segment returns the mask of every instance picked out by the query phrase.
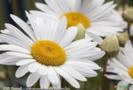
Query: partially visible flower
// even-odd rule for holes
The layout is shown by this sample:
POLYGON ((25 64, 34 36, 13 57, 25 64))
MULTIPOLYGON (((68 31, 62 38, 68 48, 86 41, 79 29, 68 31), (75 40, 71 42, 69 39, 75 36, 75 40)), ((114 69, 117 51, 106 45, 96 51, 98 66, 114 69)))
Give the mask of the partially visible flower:
POLYGON ((129 88, 129 84, 127 82, 123 81, 119 81, 117 85, 117 90, 128 90, 129 88))
POLYGON ((77 29, 74 27, 67 28, 67 23, 65 18, 60 19, 62 20, 56 21, 47 17, 44 18, 40 17, 36 17, 27 13, 28 18, 29 22, 30 25, 29 25, 16 16, 12 15, 11 16, 14 21, 18 24, 22 30, 22 31, 10 24, 5 24, 5 25, 7 29, 10 33, 8 34, 4 33, 0 34, 1 42, 5 42, 9 44, 4 44, 0 45, 0 51, 6 51, 6 52, 0 55, 1 61, 0 59, 0 64, 9 65, 15 65, 19 66, 19 67, 16 72, 16 77, 18 78, 22 77, 29 72, 29 75, 26 83, 28 88, 29 87, 33 86, 39 79, 40 81, 40 88, 44 89, 48 89, 51 84, 53 88, 57 88, 60 89, 61 87, 61 78, 63 78, 71 85, 76 88, 80 88, 78 81, 85 81, 88 79, 87 78, 96 76, 98 74, 94 71, 100 69, 100 67, 95 63, 93 61, 98 59, 102 57, 104 53, 101 49, 96 47, 98 43, 92 41, 91 39, 83 39, 74 41, 75 38, 77 34, 77 29))
POLYGON ((117 80, 121 80, 127 82, 129 84, 133 84, 133 54, 132 56, 133 52, 133 46, 131 42, 132 41, 128 41, 123 49, 122 47, 118 55, 115 57, 109 59, 108 62, 107 70, 108 74, 105 75, 107 78, 117 80))
POLYGON ((86 32, 88 34, 95 34, 95 35, 103 37, 106 36, 113 34, 116 34, 124 30, 122 29, 125 28, 123 24, 124 24, 124 22, 122 18, 114 9, 115 5, 114 6, 113 2, 104 3, 104 0, 46 0, 44 1, 48 4, 36 3, 36 5, 39 9, 43 11, 43 12, 39 11, 31 11, 33 15, 34 14, 42 14, 44 12, 47 14, 57 19, 59 19, 64 16, 67 18, 68 24, 67 22, 67 27, 76 26, 79 24, 81 24, 87 29, 86 32))

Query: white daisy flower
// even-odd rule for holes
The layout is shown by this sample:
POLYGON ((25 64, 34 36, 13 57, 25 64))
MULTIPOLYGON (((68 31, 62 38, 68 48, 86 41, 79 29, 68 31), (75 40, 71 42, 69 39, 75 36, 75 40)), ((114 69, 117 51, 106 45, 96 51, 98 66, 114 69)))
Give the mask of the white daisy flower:
POLYGON ((7 29, 11 33, 4 33, 0 34, 1 43, 4 42, 9 43, 0 45, 0 51, 6 51, 6 52, 0 55, 0 64, 9 65, 15 65, 19 66, 19 67, 16 72, 16 77, 18 78, 22 77, 27 73, 29 72, 29 76, 28 76, 26 84, 27 84, 27 87, 32 87, 39 79, 40 81, 40 88, 44 88, 48 89, 51 85, 55 88, 61 88, 61 78, 63 78, 70 84, 74 87, 76 88, 80 88, 78 81, 86 81, 88 77, 93 77, 97 75, 98 74, 94 71, 100 69, 100 67, 95 63, 93 61, 98 59, 102 57, 105 53, 99 49, 101 48, 96 48, 97 44, 96 42, 92 42, 91 39, 83 39, 75 41, 73 41, 78 31, 74 28, 76 27, 67 28, 67 23, 65 18, 63 18, 59 21, 55 21, 49 18, 34 18, 27 13, 29 21, 29 25, 16 16, 12 15, 11 16, 14 21, 18 24, 22 30, 22 31, 10 24, 5 24, 5 25, 7 29))
POLYGON ((128 41, 123 49, 122 47, 121 50, 118 55, 114 58, 113 58, 108 61, 107 72, 111 73, 115 73, 113 74, 104 75, 107 76, 105 77, 116 80, 121 80, 126 82, 130 84, 133 84, 133 54, 132 56, 133 52, 133 47, 131 41, 128 41))
POLYGON ((105 36, 112 34, 116 34, 121 31, 125 28, 124 22, 122 18, 114 9, 115 5, 114 6, 113 2, 109 2, 105 4, 104 5, 104 0, 45 0, 46 4, 38 3, 36 3, 37 8, 38 8, 43 11, 42 12, 36 11, 30 11, 34 14, 43 14, 43 12, 44 12, 49 15, 55 18, 59 19, 64 16, 67 18, 68 24, 67 22, 67 27, 73 26, 77 26, 77 24, 81 24, 87 29, 86 32, 88 35, 92 34, 92 37, 95 33, 95 35, 104 37, 105 36))

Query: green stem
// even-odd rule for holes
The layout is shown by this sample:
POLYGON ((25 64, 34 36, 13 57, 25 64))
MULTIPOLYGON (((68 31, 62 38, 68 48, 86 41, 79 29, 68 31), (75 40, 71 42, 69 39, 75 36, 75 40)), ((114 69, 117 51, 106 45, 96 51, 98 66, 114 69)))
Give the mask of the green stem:
POLYGON ((124 12, 125 9, 127 0, 122 0, 122 8, 124 12))
POLYGON ((130 36, 130 31, 131 23, 128 22, 127 31, 128 29, 128 33, 130 36))
POLYGON ((133 36, 131 34, 130 27, 131 29, 131 24, 132 23, 128 22, 127 30, 128 30, 129 39, 130 39, 132 43, 133 45, 133 36))
POLYGON ((11 90, 12 85, 10 76, 10 72, 7 66, 4 66, 4 67, 6 71, 6 75, 7 77, 8 83, 10 90, 11 90))
POLYGON ((110 88, 110 82, 104 75, 106 72, 106 67, 108 60, 108 55, 107 53, 103 59, 104 60, 103 63, 103 81, 102 90, 109 90, 110 88))

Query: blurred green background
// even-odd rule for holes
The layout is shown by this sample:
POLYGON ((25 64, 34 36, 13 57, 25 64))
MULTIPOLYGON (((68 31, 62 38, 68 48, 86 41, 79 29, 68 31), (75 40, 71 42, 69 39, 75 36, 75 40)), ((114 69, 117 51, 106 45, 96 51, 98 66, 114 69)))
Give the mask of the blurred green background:
MULTIPOLYGON (((0 30, 4 29, 4 23, 10 23, 14 24, 10 17, 10 14, 14 14, 18 16, 24 20, 26 21, 25 12, 25 10, 37 9, 36 8, 34 4, 36 2, 43 2, 44 4, 44 0, 0 0, 0 30)), ((89 79, 89 82, 88 82, 84 84, 81 83, 81 89, 79 90, 90 90, 90 87, 91 89, 91 90, 106 90, 106 87, 109 87, 107 84, 105 85, 101 84, 104 82, 102 81, 106 81, 104 83, 109 83, 109 82, 113 84, 110 84, 110 87, 112 87, 110 90, 115 90, 114 87, 116 83, 116 82, 108 80, 103 80, 104 79, 105 79, 101 73, 99 71, 99 76, 95 78, 89 79), (92 88, 91 87, 93 87, 93 89, 92 88), (102 77, 104 78, 101 78, 102 77)), ((117 4, 117 8, 121 7, 122 8, 126 5, 128 5, 133 6, 133 0, 114 0, 114 2, 117 4)), ((5 68, 7 72, 11 72, 10 71, 8 68, 6 69, 5 66, 0 66, 0 78, 2 73, 5 68)), ((7 78, 7 81, 8 83, 14 83, 14 85, 16 84, 13 80, 13 82, 12 81, 14 78, 14 73, 13 75, 11 78, 7 78), (10 81, 11 79, 11 82, 10 81)), ((14 67, 10 67, 10 69, 14 69, 14 67)), ((3 82, 4 81, 0 80, 0 86, 2 81, 3 82)), ((111 1, 113 0, 105 0, 107 1, 111 1)), ((8 75, 13 73, 13 72, 9 73, 8 75)), ((71 90, 75 90, 73 87, 71 90)), ((101 62, 101 63, 105 64, 102 62, 101 62)), ((21 79, 20 82, 22 82, 21 79)))

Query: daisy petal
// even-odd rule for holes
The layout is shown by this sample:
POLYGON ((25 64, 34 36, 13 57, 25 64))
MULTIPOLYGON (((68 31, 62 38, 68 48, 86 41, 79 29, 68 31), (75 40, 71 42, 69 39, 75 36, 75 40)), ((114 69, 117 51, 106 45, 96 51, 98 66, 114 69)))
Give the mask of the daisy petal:
POLYGON ((35 62, 37 60, 31 59, 24 59, 16 63, 17 66, 21 66, 24 65, 35 62))
POLYGON ((22 20, 16 16, 15 15, 11 15, 12 18, 16 23, 17 24, 30 36, 33 40, 35 40, 34 35, 32 29, 27 25, 29 24, 27 24, 22 20))
POLYGON ((28 59, 34 58, 30 55, 28 55, 23 53, 11 52, 6 52, 7 56, 8 55, 19 57, 24 58, 30 58, 28 59))
POLYGON ((28 65, 24 65, 24 66, 19 67, 16 72, 15 75, 17 78, 23 77, 27 72, 28 74, 28 65))
POLYGON ((27 87, 31 87, 32 86, 39 80, 40 77, 41 76, 36 73, 31 73, 33 74, 30 74, 26 82, 27 87))
POLYGON ((102 68, 100 67, 96 64, 90 61, 88 61, 89 63, 84 62, 72 61, 71 62, 70 60, 65 63, 68 65, 72 65, 73 66, 80 67, 84 66, 89 67, 92 69, 97 70, 102 68))
POLYGON ((43 65, 41 65, 40 69, 38 71, 39 74, 43 76, 47 75, 48 73, 48 67, 43 65))
POLYGON ((49 70, 48 74, 48 78, 52 84, 56 85, 59 84, 59 76, 58 75, 52 67, 49 67, 49 68, 48 72, 49 70), (54 76, 54 77, 53 78, 53 76, 54 76))
POLYGON ((45 0, 45 2, 49 5, 51 9, 57 13, 60 13, 61 11, 61 10, 57 4, 58 3, 54 0, 45 0))
MULTIPOLYGON (((18 58, 14 57, 10 57, 6 58, 2 59, 0 61, 1 66, 2 64, 5 65, 15 65, 18 60, 18 58)), ((7 57, 7 55, 5 56, 7 57)))
POLYGON ((66 34, 62 40, 61 39, 60 45, 64 47, 65 47, 71 43, 75 38, 77 34, 77 28, 76 27, 72 27, 70 28, 68 29, 70 30, 67 30, 66 34))
POLYGON ((42 76, 40 79, 40 85, 41 89, 48 89, 50 85, 50 81, 49 81, 47 76, 42 76))
POLYGON ((7 34, 0 34, 1 44, 3 41, 3 43, 7 42, 6 43, 14 45, 17 45, 24 48, 29 49, 29 46, 26 46, 28 45, 24 43, 20 40, 19 39, 7 34), (23 43, 23 44, 22 45, 22 43, 23 43))
POLYGON ((106 77, 112 79, 117 80, 121 80, 120 76, 116 75, 105 75, 106 77))
POLYGON ((67 73, 72 77, 73 77, 78 80, 83 81, 87 81, 87 79, 78 72, 71 67, 65 66, 63 67, 61 67, 63 71, 67 73))
POLYGON ((50 14, 52 11, 48 6, 41 3, 35 3, 36 7, 41 10, 50 14))
POLYGON ((28 66, 28 70, 32 73, 37 71, 39 69, 41 65, 39 63, 35 62, 33 63, 32 63, 28 66))
POLYGON ((26 43, 28 46, 34 43, 33 42, 28 36, 27 36, 14 26, 10 24, 5 24, 6 28, 12 32, 8 33, 11 34, 15 37, 26 43))
POLYGON ((74 79, 71 77, 61 69, 59 68, 55 68, 56 72, 60 75, 68 82, 74 87, 76 88, 80 88, 80 86, 78 82, 74 79))
POLYGON ((28 54, 30 54, 30 51, 27 50, 21 47, 14 45, 0 45, 0 51, 11 51, 20 52, 28 54))
POLYGON ((60 21, 58 25, 59 25, 57 28, 58 31, 56 31, 55 38, 56 41, 59 42, 62 40, 67 30, 66 31, 67 22, 65 17, 63 17, 60 21))
POLYGON ((77 67, 73 67, 74 69, 78 71, 84 76, 88 78, 89 77, 93 77, 97 76, 97 73, 94 71, 89 68, 91 67, 85 68, 77 67))

